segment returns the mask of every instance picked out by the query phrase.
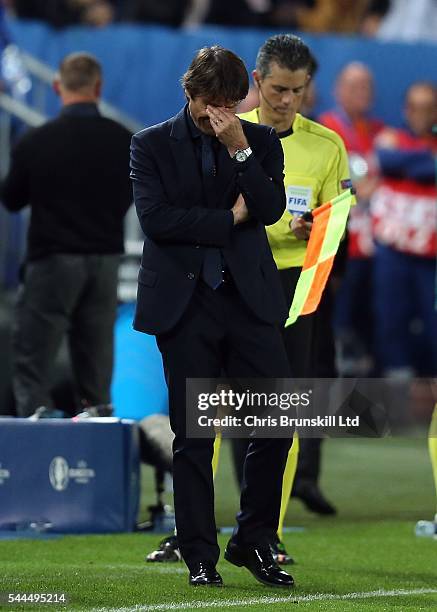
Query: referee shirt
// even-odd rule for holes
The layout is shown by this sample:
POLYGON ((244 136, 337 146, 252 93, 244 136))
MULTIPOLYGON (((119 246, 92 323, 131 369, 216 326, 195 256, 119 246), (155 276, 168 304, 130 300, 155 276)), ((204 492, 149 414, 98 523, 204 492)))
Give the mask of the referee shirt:
MULTIPOLYGON (((278 270, 303 266, 307 243, 294 237, 289 226, 293 214, 302 214, 332 199, 352 186, 350 178, 347 154, 342 139, 333 131, 297 113, 293 123, 287 132, 278 133, 284 152, 284 180, 287 199, 287 209, 280 220, 273 225, 266 228, 269 241, 278 270)), ((245 120, 259 124, 258 108, 238 116, 245 120)))

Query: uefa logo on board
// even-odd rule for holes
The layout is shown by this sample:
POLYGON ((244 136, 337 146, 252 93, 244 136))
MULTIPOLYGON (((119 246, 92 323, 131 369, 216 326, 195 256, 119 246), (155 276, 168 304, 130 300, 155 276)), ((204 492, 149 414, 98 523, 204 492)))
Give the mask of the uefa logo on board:
POLYGON ((69 467, 68 463, 65 458, 59 456, 55 456, 51 462, 49 468, 49 476, 50 482, 53 488, 57 491, 63 491, 67 488, 69 480, 69 467))

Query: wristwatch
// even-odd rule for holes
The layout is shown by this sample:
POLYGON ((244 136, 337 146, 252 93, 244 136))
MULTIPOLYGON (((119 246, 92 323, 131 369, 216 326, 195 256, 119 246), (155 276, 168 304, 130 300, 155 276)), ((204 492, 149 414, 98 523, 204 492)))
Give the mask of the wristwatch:
POLYGON ((237 149, 233 157, 234 160, 241 163, 247 160, 252 153, 252 149, 249 147, 245 149, 237 149))

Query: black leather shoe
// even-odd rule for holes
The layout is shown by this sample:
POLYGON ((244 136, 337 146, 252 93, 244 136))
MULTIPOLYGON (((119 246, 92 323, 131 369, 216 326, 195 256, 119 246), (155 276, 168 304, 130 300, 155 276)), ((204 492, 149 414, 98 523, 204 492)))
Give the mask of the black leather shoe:
POLYGON ((318 487, 316 483, 308 480, 298 480, 300 481, 295 481, 291 495, 300 499, 310 511, 314 512, 321 515, 335 515, 337 511, 335 507, 328 502, 318 487))
POLYGON ((250 547, 243 547, 230 540, 227 546, 224 554, 224 558, 231 563, 239 567, 245 566, 258 581, 265 585, 273 587, 290 587, 294 586, 294 581, 293 577, 281 569, 275 561, 269 546, 258 547, 254 546, 250 547))
POLYGON ((223 586, 223 581, 220 575, 216 570, 214 565, 212 563, 204 562, 198 562, 193 568, 190 572, 189 579, 189 584, 195 586, 223 586))

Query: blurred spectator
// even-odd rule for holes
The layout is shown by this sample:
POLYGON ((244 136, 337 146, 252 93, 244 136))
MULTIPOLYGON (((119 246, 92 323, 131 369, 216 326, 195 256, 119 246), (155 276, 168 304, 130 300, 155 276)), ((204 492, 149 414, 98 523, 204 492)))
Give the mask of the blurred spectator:
POLYGON ((1 200, 8 210, 17 211, 29 205, 31 212, 24 280, 18 295, 13 333, 13 384, 18 416, 29 416, 42 406, 52 408, 51 388, 53 364, 64 336, 68 336, 72 367, 75 378, 78 405, 108 404, 113 362, 113 328, 116 314, 118 261, 123 249, 123 220, 131 201, 131 187, 129 177, 129 152, 131 135, 124 127, 100 115, 97 105, 102 86, 101 67, 94 57, 84 53, 76 53, 64 59, 54 86, 62 100, 63 106, 60 116, 26 133, 13 150, 10 170, 1 189, 1 200))
POLYGON ((203 22, 221 25, 241 27, 245 26, 254 27, 274 26, 298 28, 297 16, 300 9, 313 7, 314 0, 191 0, 183 25, 190 27, 196 26, 203 22))
POLYGON ((12 6, 13 6, 16 16, 20 18, 41 20, 45 21, 54 27, 62 27, 80 24, 96 26, 104 26, 113 21, 115 14, 115 8, 116 2, 109 0, 13 0, 12 6))
POLYGON ((303 30, 313 32, 330 32, 353 33, 357 32, 369 5, 369 0, 315 0, 313 8, 299 8, 297 11, 297 25, 303 30))
POLYGON ((360 33, 366 36, 372 37, 376 35, 380 27, 382 20, 387 13, 390 7, 390 0, 371 0, 366 12, 363 17, 360 27, 360 33))
POLYGON ((211 23, 216 23, 222 25, 247 26, 257 27, 272 26, 297 28, 300 27, 300 20, 307 11, 313 8, 315 0, 194 0, 194 2, 202 2, 209 5, 209 9, 206 16, 206 22, 211 23))
POLYGON ((305 9, 313 9, 315 0, 272 0, 271 5, 271 10, 268 19, 268 24, 273 26, 282 27, 295 28, 300 29, 299 18, 303 11, 304 14, 305 9))
POLYGON ((186 12, 190 5, 190 0, 167 0, 163 1, 157 0, 126 0, 124 3, 123 14, 123 18, 128 21, 133 21, 157 23, 169 26, 176 27, 180 26, 184 19, 186 12))
POLYGON ((209 10, 206 16, 205 22, 223 25, 238 26, 261 26, 265 24, 272 5, 271 0, 210 0, 209 10))
POLYGON ((107 0, 76 0, 76 4, 81 8, 81 20, 82 24, 98 27, 103 27, 113 22, 115 17, 115 8, 113 3, 107 0))
POLYGON ((348 228, 348 258, 344 278, 338 294, 335 319, 342 357, 341 374, 368 374, 371 368, 372 342, 372 323, 370 298, 373 245, 369 209, 369 199, 377 185, 378 177, 373 153, 374 139, 383 127, 381 122, 368 116, 373 100, 373 76, 365 64, 354 62, 347 65, 338 76, 335 92, 338 107, 321 115, 320 122, 338 133, 344 141, 349 154, 352 181, 357 192, 357 205, 352 209, 348 228))
POLYGON ((391 0, 389 10, 382 20, 376 34, 378 38, 389 40, 419 41, 424 40, 437 41, 437 0, 391 0))
POLYGON ((77 6, 68 0, 14 0, 13 3, 14 12, 18 18, 42 20, 55 27, 61 27, 74 24, 79 23, 80 19, 80 15, 77 6))
POLYGON ((5 0, 13 9, 18 17, 22 18, 43 20, 55 27, 62 27, 79 24, 101 27, 120 19, 125 21, 163 24, 172 27, 195 27, 203 23, 241 27, 280 27, 295 28, 313 32, 338 32, 353 33, 361 30, 371 36, 378 28, 381 20, 388 8, 389 0, 165 0, 161 1, 157 0, 5 0))
POLYGON ((381 368, 384 375, 400 377, 412 376, 418 372, 413 359, 411 337, 411 324, 414 318, 420 318, 423 326, 421 337, 421 351, 426 357, 427 371, 420 374, 437 376, 437 313, 435 309, 436 251, 436 229, 437 225, 435 156, 437 152, 437 135, 432 135, 432 127, 437 124, 437 89, 434 84, 422 82, 411 85, 407 93, 404 112, 408 129, 386 129, 376 139, 378 160, 382 177, 381 184, 372 196, 371 207, 376 245, 374 264, 374 299, 376 319, 376 339, 381 368))

